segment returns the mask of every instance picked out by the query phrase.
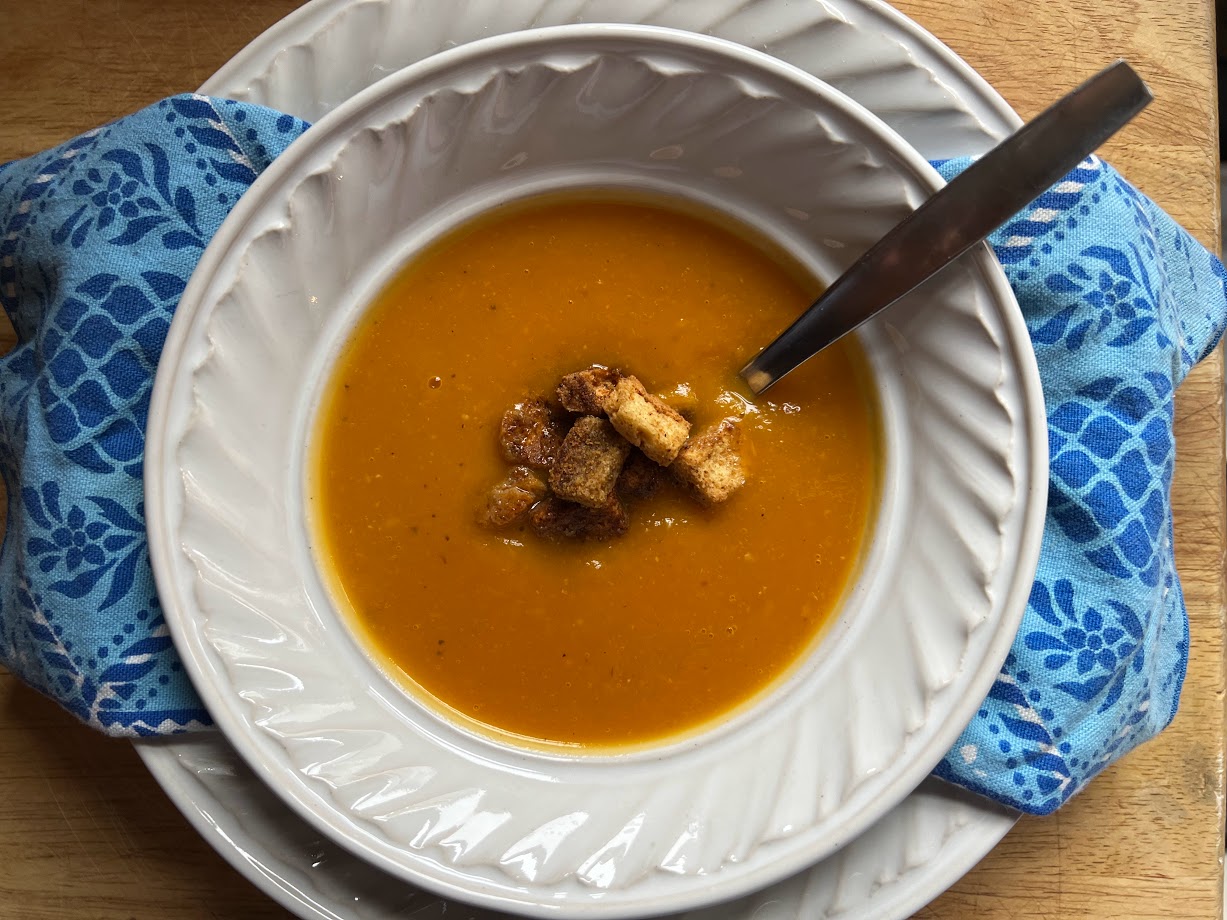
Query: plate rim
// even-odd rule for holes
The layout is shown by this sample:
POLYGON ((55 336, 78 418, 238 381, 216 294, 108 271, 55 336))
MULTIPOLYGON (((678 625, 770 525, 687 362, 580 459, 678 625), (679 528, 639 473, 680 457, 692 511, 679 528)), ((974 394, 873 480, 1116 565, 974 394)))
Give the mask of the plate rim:
MULTIPOLYGON (((263 861, 243 844, 254 837, 248 828, 240 824, 225 826, 209 803, 224 809, 226 817, 232 817, 225 802, 215 795, 197 775, 182 764, 174 747, 224 741, 224 737, 196 733, 178 742, 175 736, 142 738, 132 742, 141 760, 168 797, 197 833, 233 868, 266 895, 304 920, 344 920, 349 916, 339 904, 330 907, 318 889, 307 892, 283 876, 269 861, 287 863, 294 853, 267 852, 271 860, 263 861), (189 787, 199 787, 203 804, 189 787)), ((924 795, 936 788, 983 808, 980 818, 956 829, 945 837, 936 855, 947 857, 935 867, 913 866, 888 885, 875 887, 875 891, 887 891, 886 900, 872 905, 868 914, 849 908, 833 916, 830 920, 902 920, 921 909, 965 875, 987 852, 985 845, 991 839, 990 850, 1019 822, 1020 814, 995 803, 979 801, 981 797, 931 776, 909 795, 924 795)), ((689 914, 647 918, 643 920, 756 920, 750 913, 718 917, 710 912, 734 908, 737 900, 705 908, 699 918, 689 914)), ((385 873, 388 882, 415 890, 413 886, 385 873)), ((444 901, 455 909, 470 909, 468 903, 444 901)), ((246 766, 240 755, 226 744, 227 752, 246 766)), ((282 808, 286 808, 272 791, 264 790, 282 808)), ((498 920, 517 920, 513 915, 497 914, 498 920)), ((791 878, 807 875, 816 867, 809 867, 791 878)), ((770 891, 770 886, 748 896, 770 891)), ((796 914, 795 920, 808 920, 796 914)))

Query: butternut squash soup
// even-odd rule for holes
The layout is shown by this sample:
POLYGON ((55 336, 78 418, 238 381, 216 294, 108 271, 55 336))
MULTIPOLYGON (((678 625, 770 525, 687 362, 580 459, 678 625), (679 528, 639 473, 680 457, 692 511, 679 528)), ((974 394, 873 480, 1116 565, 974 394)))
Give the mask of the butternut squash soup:
MULTIPOLYGON (((315 423, 309 488, 310 516, 324 579, 361 640, 410 691, 438 710, 490 731, 540 743, 604 750, 665 740, 725 718, 790 672, 831 618, 856 570, 876 501, 881 446, 875 404, 859 345, 850 339, 824 352, 760 398, 752 398, 735 371, 809 304, 818 286, 787 260, 715 220, 662 202, 595 195, 540 198, 504 208, 458 229, 417 255, 379 294, 355 327, 331 373, 315 423), (532 404, 612 454, 591 505, 609 498, 625 515, 617 531, 567 531, 563 540, 538 526, 560 476, 535 473, 507 453, 505 416, 532 404), (566 410, 559 380, 587 368, 633 376, 632 398, 665 398, 689 426, 662 454, 619 445, 620 424, 566 410), (735 471, 713 499, 672 457, 711 454, 703 445, 736 430, 735 471), (661 482, 647 501, 608 491, 621 463, 623 475, 652 472, 661 482), (492 513, 495 487, 527 490, 515 514, 492 513)), ((588 481, 574 487, 581 502, 590 494, 588 481)))

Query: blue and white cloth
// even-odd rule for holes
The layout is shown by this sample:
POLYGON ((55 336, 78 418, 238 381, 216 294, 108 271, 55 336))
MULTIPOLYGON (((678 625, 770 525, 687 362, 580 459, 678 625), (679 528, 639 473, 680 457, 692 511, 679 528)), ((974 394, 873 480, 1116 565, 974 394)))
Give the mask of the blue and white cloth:
POLYGON ((7 530, 0 556, 0 662, 91 726, 116 735, 170 734, 212 724, 181 667, 160 610, 147 554, 141 480, 145 427, 153 376, 177 301, 208 240, 237 200, 266 166, 308 126, 295 118, 256 106, 179 95, 34 157, 0 166, 0 302, 16 329, 19 345, 0 360, 0 469, 9 496, 7 530))
MULTIPOLYGON (((301 121, 260 107, 181 95, 32 158, 0 167, 0 301, 18 330, 19 346, 0 360, 0 466, 10 497, 7 537, 0 553, 0 661, 87 723, 114 735, 173 733, 205 727, 211 722, 182 671, 161 616, 147 557, 140 476, 150 387, 172 312, 202 249, 235 201, 272 159, 308 127, 301 121)), ((1039 569, 1021 631, 999 679, 979 712, 936 774, 1024 811, 1048 814, 1104 767, 1166 726, 1175 712, 1188 655, 1188 624, 1172 553, 1173 391, 1191 367, 1214 347, 1227 320, 1226 274, 1219 262, 1105 164, 1092 157, 991 240, 1023 307, 1039 361, 1049 413, 1051 464, 1049 511, 1039 569)), ((948 178, 966 165, 965 161, 938 164, 948 178)))
MULTIPOLYGON (((1174 460, 1174 392, 1191 368, 1215 347, 1227 322, 1227 275, 1221 262, 1100 159, 1091 157, 990 239, 1024 313, 1039 365, 1049 421, 1050 478, 1047 517, 1038 570, 1019 634, 991 693, 959 741, 936 770, 937 775, 1026 812, 1050 814, 1110 763, 1166 727, 1175 714, 1188 659, 1189 624, 1173 556, 1170 494, 1174 460)), ((937 165, 947 179, 967 165, 966 160, 937 165)))

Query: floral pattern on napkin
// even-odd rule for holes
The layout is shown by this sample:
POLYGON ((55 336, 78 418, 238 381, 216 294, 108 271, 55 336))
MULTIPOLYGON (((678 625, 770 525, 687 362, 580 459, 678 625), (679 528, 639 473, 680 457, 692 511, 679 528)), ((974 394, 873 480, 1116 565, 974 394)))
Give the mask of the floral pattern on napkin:
POLYGON ((10 497, 7 532, 0 558, 0 661, 90 725, 116 735, 167 733, 202 727, 211 721, 184 674, 161 613, 147 554, 142 495, 144 433, 153 378, 174 309, 197 260, 231 207, 269 163, 308 127, 302 121, 261 107, 183 94, 29 159, 0 166, 0 300, 18 333, 18 347, 0 360, 0 468, 10 497))
MULTIPOLYGON (((1175 714, 1187 663, 1189 627, 1173 556, 1170 494, 1174 461, 1174 392, 1189 370, 1217 344, 1227 320, 1226 273, 1221 263, 1109 166, 1093 156, 990 239, 1022 308, 1039 364, 1049 423, 1050 475, 1047 518, 1038 570, 1020 632, 991 694, 936 774, 1024 811, 1045 815, 1056 809, 1108 764, 1166 727, 1175 714)), ((939 164, 948 179, 969 161, 939 164)))

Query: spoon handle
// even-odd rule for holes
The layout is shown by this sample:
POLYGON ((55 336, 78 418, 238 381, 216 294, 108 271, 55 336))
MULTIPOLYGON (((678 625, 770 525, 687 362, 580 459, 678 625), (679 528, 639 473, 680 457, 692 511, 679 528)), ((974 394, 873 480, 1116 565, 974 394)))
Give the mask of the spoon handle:
POLYGON ((825 347, 841 338, 923 282, 1003 224, 1060 179, 1141 111, 1153 98, 1149 88, 1124 60, 1113 64, 1068 94, 968 167, 900 223, 848 268, 798 319, 740 372, 752 391, 759 394, 825 347))

